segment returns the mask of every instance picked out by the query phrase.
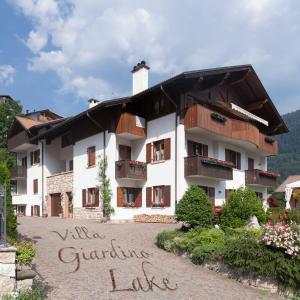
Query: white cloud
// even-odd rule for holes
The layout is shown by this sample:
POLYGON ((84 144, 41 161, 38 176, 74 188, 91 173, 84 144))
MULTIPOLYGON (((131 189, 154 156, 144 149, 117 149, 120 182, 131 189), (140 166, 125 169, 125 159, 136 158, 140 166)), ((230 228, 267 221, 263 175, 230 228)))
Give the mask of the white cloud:
POLYGON ((10 65, 0 65, 0 84, 7 85, 9 85, 13 83, 14 81, 14 77, 15 69, 10 65))
POLYGON ((275 87, 282 81, 280 74, 282 70, 287 80, 296 80, 300 86, 300 76, 294 76, 300 69, 298 36, 299 36, 300 3, 295 0, 288 1, 280 0, 259 0, 177 1, 171 0, 161 1, 159 5, 154 1, 138 0, 127 1, 119 0, 104 1, 96 0, 8 0, 27 17, 33 20, 33 28, 28 34, 27 45, 34 55, 28 66, 31 71, 44 72, 50 70, 56 72, 62 83, 61 90, 65 92, 72 91, 79 97, 110 97, 112 92, 120 94, 129 89, 120 79, 120 73, 128 72, 134 64, 144 58, 150 65, 152 74, 166 77, 185 70, 212 67, 235 64, 252 63, 267 84, 272 80, 275 87))

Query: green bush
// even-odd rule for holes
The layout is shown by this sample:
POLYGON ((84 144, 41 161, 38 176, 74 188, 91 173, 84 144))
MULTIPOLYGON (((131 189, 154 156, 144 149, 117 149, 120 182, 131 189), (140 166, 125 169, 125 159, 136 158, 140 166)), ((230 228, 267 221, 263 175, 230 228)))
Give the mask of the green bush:
POLYGON ((16 247, 17 247, 16 258, 17 263, 21 265, 27 265, 31 263, 34 256, 35 256, 36 252, 34 247, 32 243, 27 241, 23 241, 21 242, 17 242, 13 245, 16 247))
POLYGON ((257 232, 248 230, 243 232, 241 231, 234 235, 228 236, 225 243, 224 259, 224 263, 228 266, 238 271, 242 274, 251 274, 257 276, 262 276, 273 279, 284 286, 289 287, 296 288, 300 286, 300 257, 291 258, 280 251, 275 251, 258 242, 257 232))
POLYGON ((287 222, 294 222, 298 224, 300 224, 300 208, 294 208, 290 210, 287 215, 287 222))
POLYGON ((230 227, 235 228, 241 227, 245 226, 250 217, 256 216, 261 224, 266 222, 266 214, 263 208, 261 199, 258 198, 253 190, 248 188, 241 188, 230 193, 229 198, 224 205, 220 218, 222 228, 230 227))
POLYGON ((203 227, 211 227, 212 223, 213 215, 211 202, 209 201, 207 196, 205 192, 200 188, 193 185, 187 190, 182 198, 179 202, 176 207, 175 216, 178 221, 182 221, 192 227, 198 226, 203 227))
POLYGON ((181 234, 180 231, 181 230, 175 230, 173 231, 164 231, 160 233, 156 236, 156 245, 160 248, 165 250, 169 252, 171 251, 171 247, 173 243, 173 239, 181 234))
POLYGON ((273 207, 275 208, 268 208, 267 213, 267 219, 268 219, 270 223, 275 224, 277 223, 286 221, 286 218, 287 216, 285 212, 285 208, 277 207, 273 207))

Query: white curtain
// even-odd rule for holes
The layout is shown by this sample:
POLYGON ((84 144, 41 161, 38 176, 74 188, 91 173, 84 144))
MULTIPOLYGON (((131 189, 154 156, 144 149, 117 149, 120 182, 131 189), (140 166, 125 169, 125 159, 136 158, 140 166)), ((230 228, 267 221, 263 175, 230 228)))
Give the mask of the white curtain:
POLYGON ((289 187, 287 187, 285 188, 285 192, 286 208, 289 209, 290 209, 290 201, 292 194, 293 189, 289 187))

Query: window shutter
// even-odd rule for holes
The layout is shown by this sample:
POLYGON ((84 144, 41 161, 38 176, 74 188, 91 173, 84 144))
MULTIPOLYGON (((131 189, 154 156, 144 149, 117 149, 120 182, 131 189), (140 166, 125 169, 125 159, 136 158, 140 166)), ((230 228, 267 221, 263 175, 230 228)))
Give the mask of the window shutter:
POLYGON ((230 158, 230 150, 226 149, 225 152, 225 161, 231 161, 230 158))
POLYGON ((171 205, 170 206, 171 202, 171 187, 169 184, 168 186, 164 186, 163 189, 163 196, 164 206, 166 207, 170 207, 171 205))
POLYGON ((149 163, 151 162, 152 157, 151 152, 152 154, 151 147, 152 149, 152 145, 151 143, 147 143, 146 146, 146 162, 149 163))
POLYGON ((30 155, 30 164, 33 165, 33 152, 31 152, 30 155))
POLYGON ((96 159, 95 156, 95 146, 91 147, 89 147, 88 150, 88 166, 94 166, 95 164, 96 159))
POLYGON ((135 206, 137 207, 141 207, 142 205, 142 189, 136 189, 137 197, 136 195, 135 206))
POLYGON ((208 145, 202 145, 203 152, 203 156, 206 157, 208 157, 208 145))
POLYGON ((33 182, 33 193, 36 194, 38 193, 38 179, 34 179, 33 182))
POLYGON ((35 207, 31 206, 31 216, 34 216, 34 208, 35 207))
POLYGON ((95 188, 95 207, 99 207, 99 189, 97 188, 95 188))
POLYGON ((82 192, 82 206, 84 207, 88 206, 86 204, 86 189, 83 189, 82 192))
POLYGON ((169 138, 165 139, 164 140, 164 156, 165 160, 169 160, 171 157, 171 139, 169 138))
POLYGON ((36 153, 36 157, 35 161, 36 163, 40 163, 40 150, 37 150, 36 153))
POLYGON ((237 169, 241 169, 241 153, 237 152, 237 160, 236 167, 237 169))
POLYGON ((117 187, 117 207, 123 207, 124 196, 123 193, 123 188, 121 187, 117 187))
POLYGON ((208 193, 209 201, 213 204, 211 205, 215 205, 215 188, 211 187, 209 187, 208 189, 208 193))
POLYGON ((193 156, 195 154, 194 151, 194 142, 189 140, 187 142, 187 148, 188 156, 193 156))
POLYGON ((152 207, 152 187, 147 187, 146 190, 146 207, 152 207))

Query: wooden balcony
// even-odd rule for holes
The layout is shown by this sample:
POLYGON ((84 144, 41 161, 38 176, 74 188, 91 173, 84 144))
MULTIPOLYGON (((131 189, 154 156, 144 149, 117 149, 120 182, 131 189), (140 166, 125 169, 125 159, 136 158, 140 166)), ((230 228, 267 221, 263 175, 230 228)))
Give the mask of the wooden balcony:
POLYGON ((119 119, 116 130, 116 134, 122 137, 133 140, 136 139, 146 138, 146 130, 145 119, 142 118, 129 113, 122 113, 119 119))
POLYGON ((126 179, 143 180, 147 180, 147 166, 145 163, 129 160, 120 160, 115 163, 115 178, 118 179, 126 179))
POLYGON ((199 156, 190 156, 185 158, 185 177, 205 177, 218 180, 233 180, 233 173, 232 169, 233 167, 232 163, 218 160, 211 158, 199 156))
POLYGON ((14 167, 10 169, 10 176, 11 180, 17 180, 26 179, 27 177, 27 168, 24 166, 14 166, 14 167))
POLYGON ((273 187, 277 185, 276 184, 278 174, 270 172, 255 169, 253 170, 246 170, 245 173, 245 184, 251 186, 273 187))
POLYGON ((258 128, 252 124, 248 122, 230 118, 226 117, 207 108, 201 105, 197 104, 188 108, 184 117, 184 124, 186 129, 190 130, 199 128, 211 133, 235 140, 240 141, 248 142, 255 145, 259 149, 267 155, 276 155, 278 152, 278 146, 277 141, 267 136, 260 132, 258 128))

